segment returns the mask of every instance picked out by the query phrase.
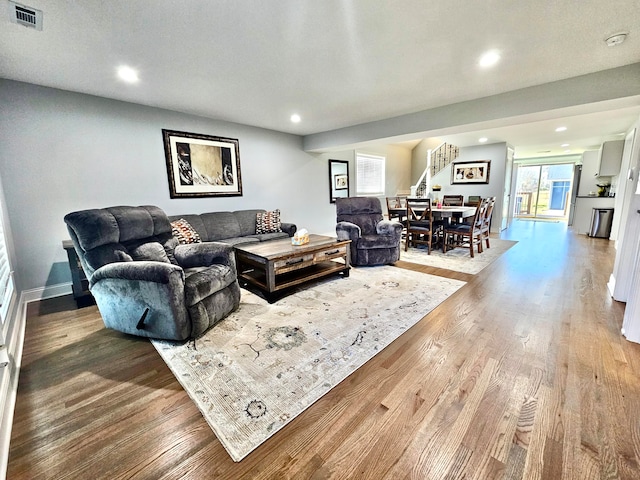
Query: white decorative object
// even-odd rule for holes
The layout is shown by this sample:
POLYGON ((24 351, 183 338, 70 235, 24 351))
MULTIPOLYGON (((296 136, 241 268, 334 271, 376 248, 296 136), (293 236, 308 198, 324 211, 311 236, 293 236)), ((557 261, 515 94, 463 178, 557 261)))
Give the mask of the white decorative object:
POLYGON ((309 234, 307 230, 303 228, 295 232, 294 236, 293 236, 291 241, 293 246, 294 245, 303 245, 307 243, 309 243, 309 234))

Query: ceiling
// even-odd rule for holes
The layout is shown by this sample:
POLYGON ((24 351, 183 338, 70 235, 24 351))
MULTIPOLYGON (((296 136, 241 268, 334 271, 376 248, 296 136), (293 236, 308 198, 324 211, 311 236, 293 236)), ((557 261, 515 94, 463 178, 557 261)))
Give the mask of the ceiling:
MULTIPOLYGON (((481 98, 640 62, 640 10, 636 0, 584 0, 579 3, 542 0, 488 0, 483 2, 406 0, 400 3, 377 0, 188 0, 174 1, 28 0, 22 3, 43 11, 43 31, 9 23, 10 4, 5 0, 0 40, 0 77, 302 135, 318 133, 481 98), (126 85, 116 77, 116 67, 126 64, 139 72, 139 82, 126 85), (501 52, 501 62, 486 70, 477 65, 481 53, 491 49, 501 52), (630 32, 624 44, 609 48, 603 39, 620 31, 630 32), (293 125, 289 117, 296 112, 303 121, 293 125)), ((485 135, 491 143, 504 140, 515 146, 517 157, 555 155, 570 149, 575 153, 596 146, 629 128, 640 117, 640 96, 604 110, 599 105, 567 118, 568 130, 561 135, 553 131, 562 122, 557 118, 472 130, 450 132, 448 140, 465 147, 485 135)))

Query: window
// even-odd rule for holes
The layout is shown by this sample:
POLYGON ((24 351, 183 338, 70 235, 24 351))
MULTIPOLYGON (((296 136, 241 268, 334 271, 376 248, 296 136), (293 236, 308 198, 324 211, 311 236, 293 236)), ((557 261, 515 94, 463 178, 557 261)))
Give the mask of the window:
MULTIPOLYGON (((5 323, 14 289, 11 267, 7 250, 3 226, 3 222, 1 204, 0 205, 0 326, 5 323)), ((2 329, 0 328, 0 343, 2 343, 2 329)), ((0 189, 0 199, 2 194, 0 189)))
POLYGON ((385 157, 356 153, 356 172, 357 176, 356 181, 357 195, 379 195, 383 196, 385 193, 385 157))

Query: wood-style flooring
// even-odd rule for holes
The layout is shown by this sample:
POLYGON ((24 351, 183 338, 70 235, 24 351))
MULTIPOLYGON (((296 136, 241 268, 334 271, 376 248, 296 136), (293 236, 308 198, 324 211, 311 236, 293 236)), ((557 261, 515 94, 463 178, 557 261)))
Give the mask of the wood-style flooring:
POLYGON ((516 221, 502 236, 520 242, 478 275, 468 275, 398 262, 397 266, 466 280, 468 284, 238 464, 232 461, 192 402, 149 342, 105 329, 95 307, 76 309, 70 296, 44 301, 29 306, 24 352, 10 448, 8 479, 240 479, 244 478, 343 479, 640 479, 640 346, 626 341, 620 334, 624 305, 611 300, 606 287, 615 255, 613 242, 574 234, 562 224, 516 221))

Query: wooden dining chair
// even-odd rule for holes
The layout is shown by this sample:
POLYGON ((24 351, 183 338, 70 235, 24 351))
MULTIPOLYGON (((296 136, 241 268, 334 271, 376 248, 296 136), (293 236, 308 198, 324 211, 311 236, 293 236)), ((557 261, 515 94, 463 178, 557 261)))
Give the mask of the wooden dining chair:
POLYGON ((491 218, 496 199, 495 197, 489 197, 486 199, 487 205, 483 217, 481 227, 481 243, 483 239, 486 243, 486 247, 490 249, 490 234, 491 218))
POLYGON ((397 196, 393 197, 386 197, 387 212, 389 221, 390 220, 396 219, 403 224, 406 214, 406 197, 402 196, 397 196))
POLYGON ((443 205, 448 206, 463 206, 463 195, 444 195, 443 198, 443 205))
POLYGON ((405 250, 406 252, 409 246, 416 246, 419 244, 427 245, 428 254, 431 254, 432 244, 432 240, 434 233, 434 225, 430 199, 426 198, 424 199, 407 199, 406 204, 406 227, 405 250))
POLYGON ((469 248, 470 257, 474 258, 474 248, 477 244, 478 253, 483 253, 482 240, 482 222, 487 208, 488 202, 484 198, 476 208, 476 212, 469 223, 453 223, 444 227, 443 234, 443 252, 446 253, 447 249, 452 249, 458 247, 469 248))
POLYGON ((466 205, 471 206, 476 206, 480 203, 481 199, 481 196, 471 195, 470 195, 467 200, 466 205))

